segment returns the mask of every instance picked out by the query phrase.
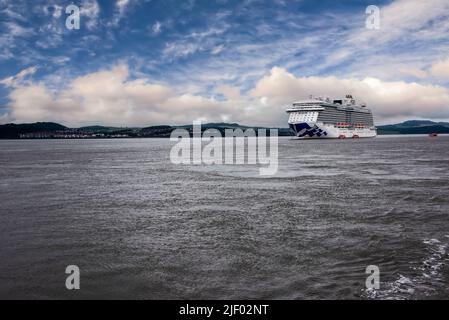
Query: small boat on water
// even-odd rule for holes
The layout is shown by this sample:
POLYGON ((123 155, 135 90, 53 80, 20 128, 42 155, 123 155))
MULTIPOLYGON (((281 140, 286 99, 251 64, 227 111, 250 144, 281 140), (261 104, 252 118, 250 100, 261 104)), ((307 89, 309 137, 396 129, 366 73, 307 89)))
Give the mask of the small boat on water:
POLYGON ((438 137, 438 134, 436 133, 431 133, 430 132, 429 137, 438 137))

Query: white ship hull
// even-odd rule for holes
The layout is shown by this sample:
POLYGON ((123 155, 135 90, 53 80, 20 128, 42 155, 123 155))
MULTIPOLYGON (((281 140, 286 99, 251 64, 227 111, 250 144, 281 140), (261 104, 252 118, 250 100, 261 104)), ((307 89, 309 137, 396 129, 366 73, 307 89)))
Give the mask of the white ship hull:
POLYGON ((307 139, 316 139, 359 138, 372 138, 377 135, 377 131, 375 127, 367 128, 341 128, 326 124, 320 123, 311 122, 307 123, 303 122, 301 123, 289 123, 290 127, 295 133, 298 138, 307 139))

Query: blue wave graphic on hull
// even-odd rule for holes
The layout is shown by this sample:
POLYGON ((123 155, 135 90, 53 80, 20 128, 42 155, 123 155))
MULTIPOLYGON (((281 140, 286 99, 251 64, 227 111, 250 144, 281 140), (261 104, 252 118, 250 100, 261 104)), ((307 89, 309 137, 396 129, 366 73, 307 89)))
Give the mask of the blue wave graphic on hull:
POLYGON ((312 128, 309 124, 305 123, 301 123, 297 124, 290 124, 290 128, 293 129, 298 137, 306 137, 304 136, 313 137, 315 136, 319 137, 323 136, 327 136, 327 132, 326 131, 321 129, 317 126, 315 124, 312 128))

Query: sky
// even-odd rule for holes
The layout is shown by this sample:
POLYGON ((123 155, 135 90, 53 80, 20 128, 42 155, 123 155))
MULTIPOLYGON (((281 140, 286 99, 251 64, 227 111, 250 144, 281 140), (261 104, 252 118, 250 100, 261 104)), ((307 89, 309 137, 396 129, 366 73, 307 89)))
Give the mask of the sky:
POLYGON ((367 1, 247 0, 100 0, 56 1, 0 0, 0 123, 52 121, 73 127, 87 125, 135 126, 188 124, 196 120, 207 122, 235 122, 246 125, 285 126, 287 121, 286 107, 294 101, 317 95, 335 98, 350 94, 373 110, 376 124, 396 123, 409 119, 428 119, 436 121, 449 121, 449 0, 371 0, 367 1), (80 9, 80 29, 68 29, 66 8, 73 3, 80 9), (365 11, 370 4, 380 8, 379 29, 367 28, 366 23, 373 17, 365 11))

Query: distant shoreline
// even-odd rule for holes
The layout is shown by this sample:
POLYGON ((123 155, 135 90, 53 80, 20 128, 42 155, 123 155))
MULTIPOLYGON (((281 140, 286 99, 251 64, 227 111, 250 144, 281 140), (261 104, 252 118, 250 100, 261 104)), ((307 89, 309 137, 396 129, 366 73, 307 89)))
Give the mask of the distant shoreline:
MULTIPOLYGON (((185 129, 192 132, 193 125, 170 126, 172 125, 161 125, 145 127, 132 127, 130 128, 102 126, 89 126, 77 128, 70 128, 57 123, 49 122, 36 122, 38 123, 20 124, 10 124, 0 125, 0 139, 16 140, 51 139, 112 139, 135 138, 169 138, 172 132, 177 129, 185 129)), ((427 135, 432 133, 441 134, 449 134, 449 123, 441 122, 435 122, 428 120, 410 120, 399 124, 389 125, 377 126, 378 136, 393 135, 427 135)), ((239 129, 244 130, 253 129, 257 132, 258 129, 277 129, 279 136, 294 136, 293 132, 288 128, 279 128, 256 126, 246 126, 235 123, 206 123, 202 125, 202 130, 213 129, 217 129, 224 136, 225 130, 230 129, 234 130, 239 129)))
MULTIPOLYGON (((95 137, 83 138, 79 137, 77 138, 0 138, 0 141, 22 141, 45 140, 127 140, 131 139, 135 140, 144 139, 168 139, 171 137, 95 137)), ((386 137, 384 138, 397 137, 428 137, 430 134, 378 134, 375 138, 381 138, 386 137)), ((297 138, 294 134, 290 135, 278 136, 281 138, 289 138, 301 140, 306 140, 297 138)), ((443 134, 438 134, 438 136, 449 136, 449 133, 441 133, 443 134)), ((319 140, 317 139, 305 139, 308 140, 319 140)))

